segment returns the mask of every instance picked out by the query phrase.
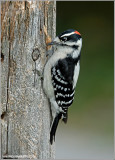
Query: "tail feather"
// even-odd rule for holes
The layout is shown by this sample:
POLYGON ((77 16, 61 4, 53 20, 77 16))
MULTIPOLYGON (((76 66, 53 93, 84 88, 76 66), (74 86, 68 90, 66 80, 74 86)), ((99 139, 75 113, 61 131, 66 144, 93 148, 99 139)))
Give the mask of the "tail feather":
POLYGON ((68 109, 66 109, 66 110, 63 114, 62 121, 65 123, 67 123, 68 117, 68 109))
POLYGON ((62 113, 61 113, 57 114, 57 115, 54 120, 50 133, 50 142, 52 145, 53 141, 53 137, 55 142, 55 136, 57 127, 60 119, 61 119, 62 113))

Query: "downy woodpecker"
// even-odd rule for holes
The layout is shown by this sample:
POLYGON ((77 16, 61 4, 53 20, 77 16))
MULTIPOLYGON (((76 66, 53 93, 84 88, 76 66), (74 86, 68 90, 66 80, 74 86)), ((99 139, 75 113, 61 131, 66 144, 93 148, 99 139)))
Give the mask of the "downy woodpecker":
POLYGON ((65 31, 55 38, 49 45, 55 45, 56 49, 52 56, 49 59, 46 64, 44 68, 44 74, 43 87, 46 94, 51 104, 51 108, 53 120, 51 127, 50 136, 50 141, 51 145, 53 142, 53 138, 55 141, 55 135, 58 124, 60 119, 62 119, 66 124, 68 116, 67 111, 68 113, 68 107, 72 104, 74 97, 75 89, 79 74, 80 68, 80 57, 82 45, 82 40, 81 35, 78 31, 71 29, 65 31))

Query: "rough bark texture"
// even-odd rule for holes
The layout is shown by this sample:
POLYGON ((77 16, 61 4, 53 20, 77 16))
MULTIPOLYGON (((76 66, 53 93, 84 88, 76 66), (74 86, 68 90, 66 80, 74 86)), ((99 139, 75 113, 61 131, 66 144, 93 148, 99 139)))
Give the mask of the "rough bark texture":
POLYGON ((54 148, 53 144, 52 147, 49 142, 50 123, 51 119, 50 108, 48 104, 48 101, 43 92, 42 86, 42 82, 35 69, 42 71, 45 63, 47 50, 46 43, 55 36, 56 10, 56 2, 50 1, 27 1, 23 2, 21 1, 13 2, 1 2, 1 26, 2 30, 1 35, 1 70, 2 74, 1 79, 1 106, 2 104, 1 127, 2 131, 1 138, 2 142, 1 146, 2 150, 2 158, 6 158, 10 157, 15 158, 25 158, 50 159, 55 157, 54 148))

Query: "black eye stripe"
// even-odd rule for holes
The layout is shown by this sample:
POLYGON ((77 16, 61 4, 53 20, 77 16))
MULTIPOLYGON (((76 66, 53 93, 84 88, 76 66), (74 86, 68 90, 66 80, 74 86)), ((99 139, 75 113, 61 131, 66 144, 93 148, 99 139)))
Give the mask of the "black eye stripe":
POLYGON ((60 37, 60 40, 65 41, 63 42, 67 41, 67 37, 60 37))
POLYGON ((75 42, 80 39, 81 39, 81 36, 76 34, 74 34, 67 36, 59 37, 61 41, 66 42, 66 41, 75 42))

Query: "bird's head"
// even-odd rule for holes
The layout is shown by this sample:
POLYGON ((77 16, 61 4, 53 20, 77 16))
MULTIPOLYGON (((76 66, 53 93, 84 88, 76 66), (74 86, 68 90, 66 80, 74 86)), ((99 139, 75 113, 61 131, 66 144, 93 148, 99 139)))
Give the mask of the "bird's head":
POLYGON ((70 29, 65 31, 59 35, 50 43, 47 45, 56 45, 58 47, 62 47, 60 46, 68 48, 69 50, 69 48, 81 50, 82 44, 82 39, 81 34, 77 31, 73 29, 70 29))

